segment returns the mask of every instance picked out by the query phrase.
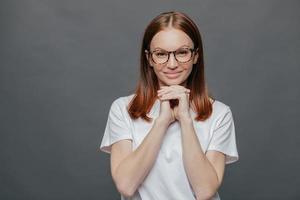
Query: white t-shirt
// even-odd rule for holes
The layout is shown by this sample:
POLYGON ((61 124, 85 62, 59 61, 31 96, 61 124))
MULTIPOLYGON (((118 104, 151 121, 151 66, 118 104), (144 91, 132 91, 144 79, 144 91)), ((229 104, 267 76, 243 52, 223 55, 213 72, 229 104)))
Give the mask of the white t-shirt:
MULTIPOLYGON (((182 157, 181 131, 179 122, 176 121, 169 126, 165 135, 159 152, 156 160, 151 170, 132 198, 126 198, 121 194, 121 200, 190 200, 195 199, 194 193, 187 177, 184 167, 182 157)), ((205 121, 194 121, 196 114, 190 107, 190 112, 193 119, 193 124, 203 151, 216 150, 226 154, 226 164, 233 163, 239 159, 237 148, 234 123, 232 114, 230 107, 219 101, 215 100, 213 104, 213 111, 211 116, 205 121)), ((126 107, 135 94, 130 94, 132 95, 116 98, 111 105, 105 129, 100 148, 104 152, 111 153, 111 144, 123 139, 132 139, 133 151, 139 146, 152 127, 155 119, 159 116, 160 104, 159 99, 157 99, 148 115, 149 117, 153 118, 153 122, 146 122, 140 118, 135 120, 131 119, 126 109, 126 107)), ((211 200, 220 200, 218 191, 211 200)))

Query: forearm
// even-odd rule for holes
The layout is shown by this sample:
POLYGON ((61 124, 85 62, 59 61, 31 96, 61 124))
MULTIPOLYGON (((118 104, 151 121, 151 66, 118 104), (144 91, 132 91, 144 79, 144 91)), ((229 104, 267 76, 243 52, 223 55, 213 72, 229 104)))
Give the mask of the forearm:
POLYGON ((217 191, 219 184, 218 178, 215 170, 203 151, 200 144, 197 136, 195 132, 193 124, 192 119, 186 119, 180 121, 181 128, 182 134, 182 153, 184 165, 188 178, 191 184, 195 194, 198 200, 203 199, 210 199, 217 191))
POLYGON ((157 155, 160 149, 161 145, 167 127, 164 122, 162 124, 160 120, 156 119, 153 126, 147 135, 139 146, 127 157, 120 163, 116 170, 116 178, 118 182, 126 193, 132 196, 136 190, 143 181, 149 172, 153 165, 157 157, 157 155))

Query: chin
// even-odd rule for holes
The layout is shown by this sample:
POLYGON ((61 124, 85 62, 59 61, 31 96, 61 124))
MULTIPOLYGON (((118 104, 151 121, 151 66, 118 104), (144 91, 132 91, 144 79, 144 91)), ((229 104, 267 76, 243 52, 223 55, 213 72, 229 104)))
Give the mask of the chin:
POLYGON ((174 85, 184 85, 184 81, 175 79, 171 80, 172 79, 163 81, 163 85, 169 85, 167 86, 174 85))

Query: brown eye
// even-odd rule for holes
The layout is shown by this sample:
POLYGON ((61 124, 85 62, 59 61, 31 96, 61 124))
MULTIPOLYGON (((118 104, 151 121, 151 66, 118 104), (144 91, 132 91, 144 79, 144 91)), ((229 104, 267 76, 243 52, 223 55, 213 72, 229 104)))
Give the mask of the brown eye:
POLYGON ((156 52, 153 54, 157 57, 166 57, 167 55, 167 53, 165 52, 156 52))
POLYGON ((179 50, 175 53, 179 56, 185 56, 189 54, 189 50, 187 49, 181 49, 179 50))

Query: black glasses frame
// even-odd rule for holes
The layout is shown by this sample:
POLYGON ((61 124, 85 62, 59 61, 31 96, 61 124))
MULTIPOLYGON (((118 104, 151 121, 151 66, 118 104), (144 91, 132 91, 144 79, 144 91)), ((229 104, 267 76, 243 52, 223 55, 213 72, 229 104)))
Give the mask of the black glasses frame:
POLYGON ((160 50, 155 50, 153 51, 145 50, 145 52, 148 56, 150 53, 151 60, 156 64, 166 64, 169 60, 171 52, 174 56, 174 57, 178 63, 185 63, 189 62, 192 58, 194 54, 194 53, 198 51, 198 48, 194 49, 195 48, 184 48, 182 49, 187 49, 191 50, 192 53, 190 58, 189 60, 185 62, 181 62, 177 60, 177 56, 176 58, 175 52, 179 50, 180 49, 178 49, 174 51, 170 51, 162 50, 165 51, 168 53, 168 57, 166 61, 167 62, 161 63, 156 63, 153 58, 153 55, 152 54, 157 51, 162 51, 160 50))

